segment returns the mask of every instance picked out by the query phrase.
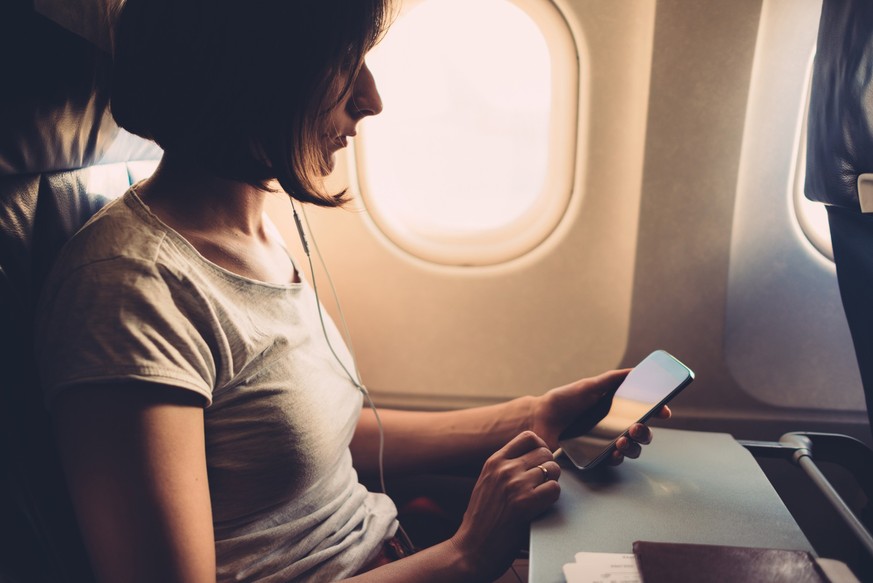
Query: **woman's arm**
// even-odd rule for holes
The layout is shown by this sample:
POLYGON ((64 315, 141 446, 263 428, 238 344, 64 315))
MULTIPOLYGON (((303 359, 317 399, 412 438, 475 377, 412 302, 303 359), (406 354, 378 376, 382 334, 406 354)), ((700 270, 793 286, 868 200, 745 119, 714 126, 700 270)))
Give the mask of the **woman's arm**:
POLYGON ((446 581, 460 583, 493 581, 505 571, 527 539, 529 522, 557 501, 560 491, 558 481, 561 471, 545 442, 530 431, 524 431, 490 456, 484 465, 457 533, 448 540, 408 557, 363 574, 353 579, 362 583, 369 581, 384 583, 415 581, 419 583, 439 583, 446 581))
POLYGON ((202 396, 165 385, 130 384, 77 386, 60 393, 52 408, 59 449, 80 526, 98 581, 153 582, 215 582, 215 558, 210 499, 207 479, 202 396))
MULTIPOLYGON (((444 412, 421 412, 390 410, 379 410, 385 436, 385 472, 437 472, 463 465, 479 463, 523 430, 531 430, 542 438, 551 449, 556 449, 559 434, 581 414, 615 391, 631 369, 607 371, 599 376, 579 380, 552 390, 538 397, 527 396, 496 405, 444 412)), ((378 468, 378 425, 373 411, 364 408, 351 446, 356 468, 364 474, 373 474, 378 468)), ((625 456, 634 458, 640 455, 640 445, 651 441, 651 432, 643 424, 636 424, 630 430, 631 439, 620 437, 611 464, 621 463, 625 456)), ((666 406, 657 416, 664 419, 671 415, 666 406)))
MULTIPOLYGON (((490 455, 531 425, 530 417, 534 397, 524 397, 504 403, 467 409, 439 412, 425 412, 378 409, 385 435, 384 470, 389 473, 402 472, 406 473, 437 472, 452 468, 474 464, 478 467, 490 455)), ((360 473, 372 475, 378 470, 379 429, 375 415, 371 409, 364 407, 351 446, 355 467, 360 473)))

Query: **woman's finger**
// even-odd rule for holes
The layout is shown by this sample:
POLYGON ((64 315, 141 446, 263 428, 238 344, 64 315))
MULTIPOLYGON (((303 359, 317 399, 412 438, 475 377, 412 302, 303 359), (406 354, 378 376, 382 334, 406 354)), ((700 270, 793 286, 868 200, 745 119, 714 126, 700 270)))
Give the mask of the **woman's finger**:
POLYGON ((672 412, 670 408, 666 405, 665 405, 657 412, 656 417, 660 419, 668 419, 672 416, 672 412))
POLYGON ((560 465, 553 461, 545 461, 542 463, 538 464, 526 471, 526 476, 529 476, 534 488, 541 486, 550 481, 556 481, 560 478, 561 470, 560 465))
POLYGON ((632 439, 626 436, 622 436, 616 440, 616 449, 627 458, 635 459, 639 457, 641 452, 641 445, 632 439))
POLYGON ((638 443, 643 445, 651 443, 652 437, 652 433, 650 428, 643 424, 638 423, 631 426, 628 431, 630 438, 638 443))
POLYGON ((518 435, 507 443, 499 452, 506 458, 518 458, 537 448, 544 448, 548 449, 546 442, 543 440, 532 431, 524 431, 518 435))

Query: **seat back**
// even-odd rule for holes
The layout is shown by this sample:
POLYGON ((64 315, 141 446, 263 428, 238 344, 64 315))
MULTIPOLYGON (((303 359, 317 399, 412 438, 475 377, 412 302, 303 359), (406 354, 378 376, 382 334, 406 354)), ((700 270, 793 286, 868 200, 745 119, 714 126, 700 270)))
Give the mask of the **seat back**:
POLYGON ((83 582, 93 578, 65 485, 50 422, 43 403, 33 351, 33 321, 40 289, 62 245, 90 216, 112 198, 124 192, 131 183, 153 170, 161 150, 117 128, 108 110, 109 55, 34 12, 29 2, 15 1, 5 6, 0 42, 4 54, 28 57, 8 59, 4 69, 4 90, 0 103, 0 274, 0 461, 3 469, 0 492, 0 580, 14 582, 83 582))
POLYGON ((873 33, 873 3, 868 0, 824 0, 813 72, 808 118, 807 157, 805 192, 807 198, 832 205, 859 210, 858 176, 873 172, 873 33))

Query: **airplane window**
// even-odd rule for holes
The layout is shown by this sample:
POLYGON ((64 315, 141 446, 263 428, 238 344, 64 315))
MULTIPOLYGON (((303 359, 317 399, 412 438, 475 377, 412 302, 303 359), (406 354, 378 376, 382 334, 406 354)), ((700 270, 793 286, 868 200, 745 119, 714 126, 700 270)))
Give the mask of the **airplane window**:
POLYGON ((762 4, 750 79, 732 227, 724 331, 724 358, 731 375, 752 400, 785 409, 816 411, 863 411, 864 401, 850 334, 842 308, 834 263, 812 244, 817 232, 822 243, 828 240, 826 221, 816 225, 806 210, 823 212, 823 205, 806 201, 804 197, 806 127, 812 56, 821 15, 821 3, 766 0, 762 4))
POLYGON ((805 153, 801 164, 798 164, 798 186, 794 190, 794 209, 798 223, 806 237, 815 249, 830 260, 834 260, 833 252, 826 209, 824 204, 811 201, 804 196, 805 153))
POLYGON ((807 124, 807 117, 814 52, 809 61, 806 79, 806 88, 807 92, 802 113, 801 130, 797 149, 798 153, 795 171, 794 187, 791 193, 794 213, 796 219, 805 237, 817 251, 832 261, 834 260, 828 221, 825 205, 807 199, 804 193, 807 150, 806 146, 807 124))
POLYGON ((376 226, 397 246, 427 261, 450 265, 485 265, 503 262, 524 254, 548 237, 564 214, 572 190, 577 124, 578 65, 575 45, 568 26, 552 3, 545 0, 424 0, 413 3, 398 17, 385 39, 367 56, 384 102, 383 114, 363 121, 354 152, 362 199, 376 226))

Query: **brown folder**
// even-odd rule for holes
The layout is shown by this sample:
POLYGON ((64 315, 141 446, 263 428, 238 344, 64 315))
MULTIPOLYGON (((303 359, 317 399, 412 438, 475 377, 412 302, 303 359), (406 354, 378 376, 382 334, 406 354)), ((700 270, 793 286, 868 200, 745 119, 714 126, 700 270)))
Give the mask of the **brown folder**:
POLYGON ((644 583, 827 583, 827 579, 810 553, 803 551, 762 548, 636 541, 633 546, 641 578, 644 583))

